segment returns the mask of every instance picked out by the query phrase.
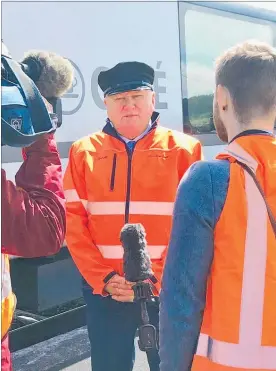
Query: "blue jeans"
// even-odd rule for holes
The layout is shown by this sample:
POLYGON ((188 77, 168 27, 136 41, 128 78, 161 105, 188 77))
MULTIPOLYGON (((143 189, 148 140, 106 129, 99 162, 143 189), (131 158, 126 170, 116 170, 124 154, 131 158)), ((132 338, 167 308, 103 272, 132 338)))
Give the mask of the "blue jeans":
MULTIPOLYGON (((134 342, 136 331, 141 323, 140 307, 134 303, 123 303, 117 302, 109 297, 103 297, 99 295, 93 295, 91 287, 84 283, 83 288, 83 293, 85 301, 87 305, 87 325, 91 348, 92 371, 132 371, 134 366, 135 352, 134 342)), ((158 328, 159 324, 159 306, 156 302, 147 306, 151 324, 158 328)), ((149 366, 151 371, 159 371, 159 367, 160 359, 157 351, 153 351, 149 354, 147 354, 149 366)))

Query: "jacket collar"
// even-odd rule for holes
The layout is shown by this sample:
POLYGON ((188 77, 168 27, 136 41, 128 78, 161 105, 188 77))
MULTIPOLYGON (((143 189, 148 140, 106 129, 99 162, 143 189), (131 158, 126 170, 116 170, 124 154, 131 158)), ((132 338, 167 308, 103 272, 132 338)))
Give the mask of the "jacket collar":
POLYGON ((272 133, 264 130, 258 129, 250 129, 242 132, 235 136, 229 143, 230 144, 237 139, 241 137, 252 135, 263 135, 270 136, 274 137, 275 135, 272 133))

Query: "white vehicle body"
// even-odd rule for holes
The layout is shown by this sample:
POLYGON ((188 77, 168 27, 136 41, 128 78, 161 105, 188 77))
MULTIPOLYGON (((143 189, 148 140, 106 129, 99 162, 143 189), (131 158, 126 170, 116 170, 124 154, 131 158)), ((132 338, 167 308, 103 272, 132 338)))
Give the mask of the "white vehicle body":
MULTIPOLYGON (((226 3, 206 2, 155 1, 151 2, 141 1, 57 2, 53 1, 43 2, 6 1, 2 5, 2 36, 13 57, 19 61, 29 49, 41 49, 54 51, 69 58, 75 67, 75 80, 72 88, 63 99, 63 124, 56 134, 64 171, 67 164, 68 151, 72 142, 101 128, 105 125, 106 113, 101 92, 97 84, 98 73, 103 69, 113 67, 117 62, 134 60, 146 62, 154 67, 156 72, 155 87, 157 96, 156 109, 161 115, 161 125, 182 131, 189 126, 204 145, 205 158, 210 159, 225 147, 217 137, 210 119, 212 108, 212 96, 214 89, 214 62, 217 56, 230 46, 248 39, 257 39, 276 46, 276 12, 240 5, 226 3)), ((2 165, 6 170, 9 179, 13 180, 22 160, 20 149, 4 147, 2 151, 2 165)))

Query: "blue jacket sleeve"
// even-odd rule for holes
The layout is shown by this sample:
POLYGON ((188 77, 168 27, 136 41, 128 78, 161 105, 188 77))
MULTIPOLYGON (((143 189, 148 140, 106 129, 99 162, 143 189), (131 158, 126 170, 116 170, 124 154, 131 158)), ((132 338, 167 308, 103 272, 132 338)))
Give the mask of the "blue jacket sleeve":
POLYGON ((191 370, 194 355, 196 351, 203 315, 205 304, 207 280, 213 257, 214 239, 214 229, 225 202, 229 179, 229 162, 216 160, 212 162, 198 162, 192 165, 181 181, 177 194, 174 211, 171 237, 163 276, 160 300, 160 356, 161 360, 160 371, 187 371, 191 370))

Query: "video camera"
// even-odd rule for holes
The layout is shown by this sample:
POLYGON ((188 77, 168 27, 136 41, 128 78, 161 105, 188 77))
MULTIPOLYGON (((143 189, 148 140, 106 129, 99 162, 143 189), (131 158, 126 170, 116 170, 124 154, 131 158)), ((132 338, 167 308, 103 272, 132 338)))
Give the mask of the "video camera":
POLYGON ((26 147, 32 144, 42 135, 53 132, 62 125, 62 105, 60 96, 55 96, 56 92, 61 92, 58 86, 61 76, 66 82, 66 90, 71 86, 73 78, 73 69, 69 61, 63 58, 58 56, 58 70, 54 72, 55 66, 50 63, 57 55, 53 53, 43 52, 36 52, 33 57, 27 57, 23 63, 15 61, 9 53, 5 45, 2 40, 1 69, 1 77, 2 99, 1 106, 2 110, 1 125, 2 132, 1 145, 7 145, 13 147, 26 147), (49 113, 45 104, 43 98, 47 100, 53 107, 53 113, 49 113), (44 96, 43 89, 51 94, 52 91, 54 96, 44 96), (37 82, 42 78, 41 87, 39 89, 37 82), (56 72, 55 80, 50 74, 56 72), (64 63, 65 68, 61 68, 62 63, 64 63), (61 75, 61 69, 66 76, 61 75), (51 70, 48 68, 47 63, 51 66, 51 70))

